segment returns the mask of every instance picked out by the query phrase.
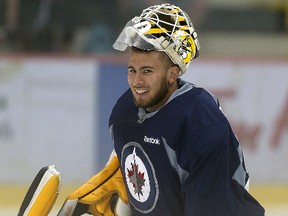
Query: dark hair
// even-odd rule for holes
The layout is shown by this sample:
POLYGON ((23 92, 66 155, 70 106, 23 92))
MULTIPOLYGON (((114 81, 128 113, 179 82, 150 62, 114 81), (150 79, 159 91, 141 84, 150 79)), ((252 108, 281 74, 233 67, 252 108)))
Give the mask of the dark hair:
POLYGON ((168 69, 169 68, 175 66, 180 67, 177 64, 173 63, 169 56, 164 52, 156 50, 145 50, 132 46, 131 48, 131 52, 145 53, 150 52, 159 52, 164 61, 162 62, 164 63, 166 68, 168 69))

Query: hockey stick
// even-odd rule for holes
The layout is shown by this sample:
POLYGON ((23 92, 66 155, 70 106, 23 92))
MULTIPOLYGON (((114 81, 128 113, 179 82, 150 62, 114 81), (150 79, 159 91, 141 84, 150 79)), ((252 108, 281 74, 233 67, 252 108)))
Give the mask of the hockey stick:
POLYGON ((59 193, 61 183, 60 174, 53 165, 51 166, 46 166, 41 169, 38 173, 34 179, 27 192, 19 210, 18 216, 47 216, 51 210, 56 200, 59 193))

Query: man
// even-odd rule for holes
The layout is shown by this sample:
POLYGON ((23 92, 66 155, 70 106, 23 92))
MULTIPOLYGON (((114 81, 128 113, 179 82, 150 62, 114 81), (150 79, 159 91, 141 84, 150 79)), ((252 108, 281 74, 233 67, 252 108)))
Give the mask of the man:
POLYGON ((178 7, 168 4, 162 4, 149 7, 143 11, 141 15, 128 22, 114 44, 113 48, 124 51, 129 45, 131 52, 128 65, 128 81, 130 88, 119 99, 113 109, 109 121, 109 125, 115 148, 106 166, 67 198, 57 216, 76 216, 88 213, 97 216, 103 215, 134 216, 146 215, 157 216, 264 216, 264 210, 261 206, 247 191, 249 178, 240 146, 226 118, 222 112, 217 99, 205 90, 178 78, 186 72, 191 60, 198 56, 200 47, 195 30, 187 14, 178 7))
POLYGON ((112 111, 109 123, 116 153, 119 160, 121 169, 128 194, 132 215, 199 216, 264 216, 264 210, 260 205, 246 190, 248 183, 249 177, 246 171, 242 152, 239 144, 226 118, 223 114, 216 98, 205 90, 178 78, 186 72, 191 60, 198 56, 200 47, 196 33, 190 19, 185 12, 178 7, 168 4, 162 4, 149 7, 143 11, 141 15, 130 20, 124 28, 113 46, 117 50, 124 51, 127 47, 131 47, 131 52, 128 64, 128 81, 130 88, 120 97, 112 111))

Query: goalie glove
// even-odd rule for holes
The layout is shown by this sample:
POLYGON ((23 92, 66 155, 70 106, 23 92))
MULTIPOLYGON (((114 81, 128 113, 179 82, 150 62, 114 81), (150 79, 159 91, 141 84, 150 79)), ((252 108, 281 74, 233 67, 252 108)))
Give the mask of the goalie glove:
POLYGON ((118 159, 114 150, 113 151, 108 162, 104 168, 90 179, 74 192, 70 194, 64 203, 57 216, 78 216, 86 213, 91 214, 95 216, 127 216, 131 215, 127 192, 124 183, 118 159))
POLYGON ((59 193, 61 183, 60 174, 55 168, 54 166, 45 166, 37 174, 28 190, 22 203, 19 211, 17 216, 47 216, 51 210, 56 200, 59 193))

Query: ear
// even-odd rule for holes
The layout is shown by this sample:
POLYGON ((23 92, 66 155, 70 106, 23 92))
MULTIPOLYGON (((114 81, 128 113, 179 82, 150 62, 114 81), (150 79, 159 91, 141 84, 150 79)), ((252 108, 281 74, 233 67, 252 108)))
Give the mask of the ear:
POLYGON ((180 73, 180 71, 179 67, 175 65, 175 66, 170 67, 168 72, 169 74, 169 82, 171 83, 175 82, 178 78, 180 73))

